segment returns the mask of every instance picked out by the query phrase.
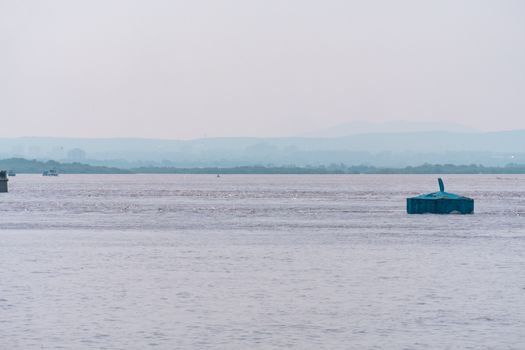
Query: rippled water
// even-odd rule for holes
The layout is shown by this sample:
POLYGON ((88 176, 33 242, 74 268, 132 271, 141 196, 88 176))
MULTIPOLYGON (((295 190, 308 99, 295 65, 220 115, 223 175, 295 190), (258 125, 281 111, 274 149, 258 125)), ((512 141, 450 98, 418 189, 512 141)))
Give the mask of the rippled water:
POLYGON ((438 189, 435 175, 394 176, 295 176, 129 175, 63 175, 55 179, 32 175, 20 175, 10 180, 10 193, 0 195, 0 349, 279 349, 525 349, 525 176, 444 176, 447 190, 476 198, 475 215, 406 215, 405 197, 438 189))

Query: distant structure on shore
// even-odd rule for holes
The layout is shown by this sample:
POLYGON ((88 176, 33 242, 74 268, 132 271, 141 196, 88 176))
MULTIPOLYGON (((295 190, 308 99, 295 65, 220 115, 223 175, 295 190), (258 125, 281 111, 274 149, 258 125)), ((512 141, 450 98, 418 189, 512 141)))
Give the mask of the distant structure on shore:
POLYGON ((445 192, 443 181, 440 177, 438 180, 440 191, 409 198, 407 198, 407 214, 421 214, 425 213, 444 214, 456 213, 463 214, 472 214, 474 210, 474 200, 470 198, 451 193, 445 192))
POLYGON ((8 187, 7 182, 8 184, 7 172, 5 171, 0 171, 0 193, 7 193, 8 191, 8 187))

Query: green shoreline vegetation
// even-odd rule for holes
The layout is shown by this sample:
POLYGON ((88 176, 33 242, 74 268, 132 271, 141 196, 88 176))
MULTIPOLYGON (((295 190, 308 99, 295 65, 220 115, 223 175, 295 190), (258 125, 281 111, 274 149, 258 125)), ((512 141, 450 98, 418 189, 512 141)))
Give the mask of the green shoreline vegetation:
POLYGON ((479 165, 425 164, 418 166, 409 166, 401 168, 391 168, 360 165, 347 166, 343 164, 334 164, 327 166, 296 166, 292 165, 286 166, 250 166, 224 167, 193 167, 189 168, 167 167, 142 167, 127 169, 78 163, 64 163, 51 160, 47 161, 31 160, 20 158, 0 159, 0 169, 7 170, 12 170, 18 173, 41 173, 46 170, 54 169, 63 174, 525 174, 525 164, 511 164, 501 167, 496 167, 479 165))

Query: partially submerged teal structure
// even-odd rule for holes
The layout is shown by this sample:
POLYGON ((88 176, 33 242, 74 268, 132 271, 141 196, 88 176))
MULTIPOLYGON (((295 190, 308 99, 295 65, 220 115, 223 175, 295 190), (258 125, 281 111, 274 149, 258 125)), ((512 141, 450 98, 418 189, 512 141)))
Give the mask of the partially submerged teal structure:
POLYGON ((8 192, 8 188, 7 181, 8 183, 7 173, 6 171, 0 171, 0 193, 4 193, 8 192))
POLYGON ((474 210, 474 200, 470 198, 451 193, 445 192, 443 182, 440 177, 438 180, 440 191, 409 198, 407 198, 407 214, 421 214, 425 213, 446 214, 454 213, 465 214, 472 214, 474 210))

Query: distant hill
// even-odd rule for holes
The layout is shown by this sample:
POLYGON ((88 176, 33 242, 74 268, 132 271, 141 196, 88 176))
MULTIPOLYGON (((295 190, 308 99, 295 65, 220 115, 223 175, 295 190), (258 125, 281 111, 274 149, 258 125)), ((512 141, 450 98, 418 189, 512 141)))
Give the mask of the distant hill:
POLYGON ((228 167, 261 165, 270 165, 274 166, 291 165, 301 166, 340 163, 355 165, 363 164, 381 167, 398 167, 419 165, 424 163, 443 164, 482 164, 488 166, 502 166, 509 163, 525 163, 525 130, 515 130, 489 133, 436 131, 401 133, 381 133, 359 134, 333 138, 314 138, 300 137, 278 138, 210 138, 189 140, 123 139, 26 138, 0 138, 0 158, 17 158, 36 159, 40 161, 55 160, 65 163, 80 163, 106 167, 129 168, 154 166, 177 167, 228 167))
POLYGON ((343 137, 357 134, 388 133, 406 133, 429 132, 441 131, 442 132, 477 132, 477 130, 457 123, 437 122, 422 122, 400 121, 395 121, 379 123, 375 123, 363 121, 357 121, 341 124, 336 126, 315 131, 299 135, 301 137, 326 138, 343 137))

